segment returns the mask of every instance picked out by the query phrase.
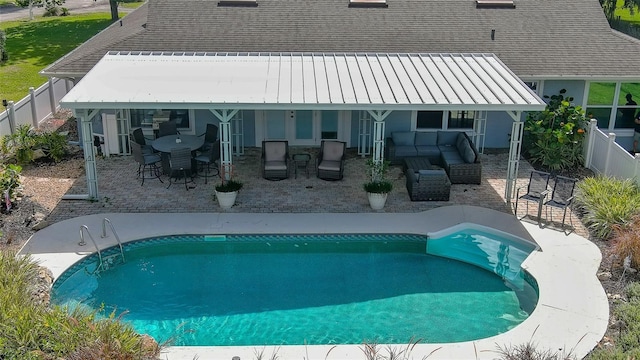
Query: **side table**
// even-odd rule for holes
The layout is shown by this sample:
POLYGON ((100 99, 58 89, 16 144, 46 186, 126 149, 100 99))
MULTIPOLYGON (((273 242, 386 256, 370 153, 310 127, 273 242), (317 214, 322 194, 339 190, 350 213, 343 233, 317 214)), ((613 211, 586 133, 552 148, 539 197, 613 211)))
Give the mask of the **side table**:
POLYGON ((311 155, 308 153, 299 153, 294 155, 293 154, 292 159, 294 163, 295 174, 295 178, 297 179, 298 171, 298 169, 304 169, 306 173, 306 177, 309 178, 309 174, 308 165, 311 159, 311 155))

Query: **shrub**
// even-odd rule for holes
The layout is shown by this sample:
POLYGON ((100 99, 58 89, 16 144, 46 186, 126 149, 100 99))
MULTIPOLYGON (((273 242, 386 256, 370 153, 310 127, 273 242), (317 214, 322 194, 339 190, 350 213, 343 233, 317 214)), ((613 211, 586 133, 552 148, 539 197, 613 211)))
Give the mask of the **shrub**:
POLYGON ((562 89, 557 95, 543 97, 550 98, 549 103, 544 111, 529 113, 525 122, 523 143, 525 151, 531 162, 550 170, 562 170, 579 167, 583 161, 583 143, 585 136, 586 119, 584 110, 579 106, 571 105, 572 97, 563 97, 567 90, 562 89))
POLYGON ((613 226, 613 236, 612 240, 614 244, 613 249, 614 253, 619 261, 622 263, 628 255, 630 257, 631 261, 628 266, 635 268, 640 264, 640 227, 640 215, 635 215, 628 224, 622 225, 617 224, 613 226))
POLYGON ((499 346, 497 351, 500 356, 499 359, 504 360, 564 360, 577 359, 571 353, 567 354, 560 352, 548 350, 540 349, 537 348, 536 344, 529 342, 521 345, 511 345, 503 347, 499 346))
POLYGON ((0 357, 8 359, 50 359, 63 358, 71 360, 126 359, 156 359, 159 352, 157 344, 134 332, 131 327, 123 323, 113 313, 105 318, 98 319, 97 313, 77 308, 68 313, 65 308, 55 307, 51 309, 32 300, 33 284, 39 270, 38 265, 27 256, 17 256, 13 253, 0 251, 0 335, 0 357))
POLYGON ((632 179, 621 180, 604 176, 586 178, 577 183, 577 190, 575 200, 577 204, 583 213, 583 221, 595 236, 605 239, 609 237, 613 229, 614 225, 625 226, 629 224, 632 216, 640 211, 640 192, 632 179))
POLYGON ((10 164, 8 165, 0 164, 0 194, 2 197, 2 208, 6 210, 10 207, 10 204, 14 202, 18 196, 22 195, 22 187, 20 175, 22 168, 18 165, 10 164))
POLYGON ((20 164, 25 164, 30 163, 39 158, 49 159, 59 163, 62 159, 68 154, 66 136, 53 132, 40 132, 33 130, 29 125, 20 125, 13 134, 3 136, 0 142, 0 147, 4 162, 16 162, 20 164))

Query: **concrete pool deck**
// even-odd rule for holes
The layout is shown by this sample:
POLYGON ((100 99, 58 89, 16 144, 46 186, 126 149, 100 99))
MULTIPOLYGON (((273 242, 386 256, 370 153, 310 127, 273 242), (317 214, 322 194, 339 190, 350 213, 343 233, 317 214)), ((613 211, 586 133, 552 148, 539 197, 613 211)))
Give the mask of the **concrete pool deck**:
MULTIPOLYGON (((497 346, 507 347, 532 342, 540 349, 569 353, 579 358, 584 357, 603 337, 608 325, 609 313, 607 297, 596 275, 601 259, 601 253, 593 243, 573 233, 569 235, 520 221, 512 215, 479 207, 463 205, 459 206, 446 206, 419 213, 295 213, 152 213, 108 213, 83 216, 56 223, 34 234, 21 250, 19 254, 28 254, 52 271, 55 278, 80 259, 96 250, 89 238, 85 237, 87 245, 78 246, 80 227, 86 224, 101 250, 116 245, 114 236, 100 237, 103 218, 110 218, 122 243, 149 237, 178 234, 230 234, 365 233, 403 233, 426 234, 440 231, 459 224, 470 223, 493 228, 537 243, 541 250, 532 253, 522 265, 538 282, 540 293, 537 307, 527 320, 513 329, 502 334, 480 340, 443 344, 418 344, 413 349, 411 356, 418 359, 431 354, 428 359, 492 359, 497 357, 497 346)), ((366 359, 359 345, 315 345, 266 347, 263 352, 267 358, 274 350, 281 359, 366 359)), ((252 347, 168 347, 161 358, 169 360, 191 360, 195 357, 206 359, 231 359, 236 356, 243 360, 256 358, 256 351, 262 351, 262 346, 252 347)), ((400 350, 404 345, 393 345, 400 350)))

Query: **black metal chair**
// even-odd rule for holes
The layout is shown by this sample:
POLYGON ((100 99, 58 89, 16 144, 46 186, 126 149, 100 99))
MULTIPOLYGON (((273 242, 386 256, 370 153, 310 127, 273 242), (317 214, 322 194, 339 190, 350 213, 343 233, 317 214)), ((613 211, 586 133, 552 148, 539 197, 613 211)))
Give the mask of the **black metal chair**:
POLYGON ((177 129, 177 125, 175 121, 166 121, 164 122, 160 122, 158 126, 158 131, 157 136, 160 137, 171 135, 176 135, 180 133, 177 129))
POLYGON ((158 165, 161 161, 160 155, 156 154, 144 154, 141 145, 134 141, 130 141, 130 145, 132 154, 135 160, 139 165, 137 175, 139 178, 142 174, 142 181, 141 186, 143 185, 146 177, 145 175, 147 171, 149 171, 149 175, 158 179, 163 183, 162 179, 160 178, 161 174, 161 169, 158 165))
POLYGON ((146 140, 144 136, 143 131, 141 128, 137 128, 132 131, 132 134, 134 141, 140 145, 144 154, 150 154, 154 152, 154 150, 151 145, 147 144, 146 145, 146 140))
POLYGON ((200 149, 203 151, 207 151, 217 140, 218 142, 218 126, 208 123, 206 126, 206 132, 200 135, 197 135, 201 137, 204 136, 204 143, 203 145, 200 149))
POLYGON ((220 159, 220 141, 216 141, 210 145, 208 150, 195 157, 194 159, 198 165, 198 175, 205 178, 205 184, 207 184, 207 179, 210 177, 214 177, 219 175, 219 168, 216 161, 220 159))
POLYGON ((190 148, 184 147, 177 148, 172 148, 170 154, 169 164, 170 168, 169 181, 168 189, 172 184, 171 178, 177 181, 180 177, 184 178, 184 184, 187 191, 189 190, 187 183, 190 182, 193 183, 192 163, 192 159, 191 152, 190 148), (187 179, 188 176, 192 179, 189 182, 187 179))
MULTIPOLYGON (((546 211, 549 207, 561 209, 563 212, 563 216, 561 228, 564 229, 567 210, 571 205, 574 198, 574 192, 577 179, 570 178, 562 176, 556 176, 552 192, 549 200, 544 203, 546 211)), ((552 216, 553 214, 553 209, 551 209, 550 221, 553 222, 552 216)), ((570 215, 569 218, 572 229, 573 225, 570 215)))
POLYGON ((548 193, 548 185, 550 178, 550 173, 535 170, 531 172, 529 182, 526 187, 527 192, 520 196, 520 190, 524 188, 524 186, 517 189, 515 203, 514 214, 517 218, 518 201, 522 199, 527 201, 527 206, 525 216, 528 215, 528 206, 529 202, 535 202, 538 206, 537 217, 538 215, 538 225, 541 225, 541 215, 542 207, 545 198, 548 193))

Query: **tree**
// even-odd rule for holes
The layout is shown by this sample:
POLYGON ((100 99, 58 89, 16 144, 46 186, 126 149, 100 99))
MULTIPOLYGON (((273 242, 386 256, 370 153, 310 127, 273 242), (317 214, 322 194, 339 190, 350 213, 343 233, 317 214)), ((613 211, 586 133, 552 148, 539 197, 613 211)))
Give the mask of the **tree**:
POLYGON ((33 7, 36 6, 40 7, 44 6, 48 8, 59 6, 65 2, 65 0, 16 0, 17 5, 24 8, 27 7, 29 8, 29 20, 34 20, 33 11, 33 7))
POLYGON ((110 6, 111 18, 112 22, 116 22, 119 18, 118 9, 118 1, 116 0, 109 0, 110 6))
POLYGON ((6 50, 6 36, 3 30, 0 29, 0 64, 1 64, 5 63, 8 59, 8 53, 6 50))
MULTIPOLYGON (((602 7, 606 16, 608 20, 613 20, 615 16, 615 12, 617 4, 617 0, 599 0, 602 7)), ((640 10, 640 0, 624 0, 621 8, 625 9, 629 9, 632 14, 636 11, 640 10)))

